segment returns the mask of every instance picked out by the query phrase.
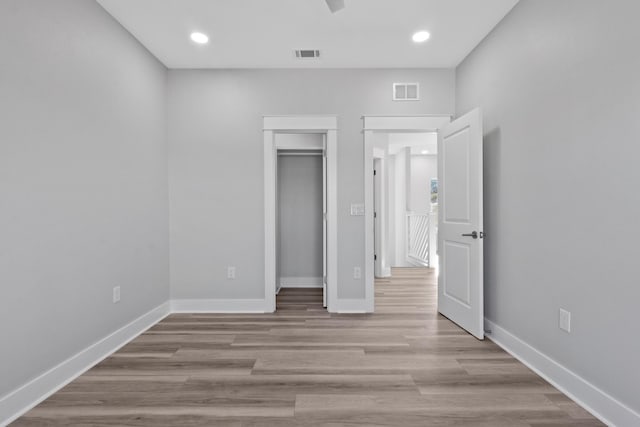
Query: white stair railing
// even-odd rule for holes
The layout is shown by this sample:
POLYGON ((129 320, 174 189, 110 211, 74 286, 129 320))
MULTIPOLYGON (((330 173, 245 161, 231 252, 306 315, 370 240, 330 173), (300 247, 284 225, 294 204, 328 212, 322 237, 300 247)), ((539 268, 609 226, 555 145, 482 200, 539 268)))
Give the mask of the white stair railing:
POLYGON ((430 266, 430 261, 429 254, 430 250, 429 246, 430 224, 429 214, 407 214, 407 226, 408 236, 407 240, 408 244, 408 249, 407 253, 410 261, 419 265, 430 266))

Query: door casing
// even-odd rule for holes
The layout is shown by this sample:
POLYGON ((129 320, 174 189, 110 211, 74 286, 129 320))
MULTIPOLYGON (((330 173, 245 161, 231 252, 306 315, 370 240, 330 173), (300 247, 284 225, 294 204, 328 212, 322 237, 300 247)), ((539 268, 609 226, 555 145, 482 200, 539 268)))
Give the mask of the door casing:
POLYGON ((375 303, 374 274, 374 192, 373 179, 374 133, 431 132, 436 132, 452 120, 450 115, 418 115, 416 116, 363 116, 364 150, 364 171, 365 237, 365 267, 364 271, 365 285, 365 303, 367 312, 374 312, 375 303))
POLYGON ((332 312, 337 312, 337 119, 336 115, 320 116, 289 115, 285 116, 264 116, 263 121, 264 156, 264 186, 265 266, 265 278, 264 282, 265 292, 265 312, 276 312, 276 231, 276 208, 277 152, 278 148, 302 149, 314 147, 295 146, 278 147, 276 141, 276 135, 280 133, 315 133, 324 135, 326 155, 326 196, 327 200, 326 217, 327 230, 326 241, 326 253, 327 311, 332 312))

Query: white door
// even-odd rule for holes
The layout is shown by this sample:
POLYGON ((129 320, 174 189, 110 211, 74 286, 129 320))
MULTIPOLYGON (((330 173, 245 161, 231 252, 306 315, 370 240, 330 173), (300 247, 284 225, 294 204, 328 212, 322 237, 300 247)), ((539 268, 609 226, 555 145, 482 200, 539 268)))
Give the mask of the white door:
POLYGON ((484 339, 483 280, 483 177, 482 119, 480 110, 476 109, 443 127, 438 134, 439 220, 438 237, 438 245, 440 268, 438 282, 438 311, 479 339, 484 339))
POLYGON ((327 308, 327 166, 326 143, 326 135, 325 138, 322 160, 323 164, 322 168, 323 170, 323 179, 322 183, 323 193, 323 239, 322 237, 323 245, 323 277, 322 281, 323 291, 323 307, 327 308))

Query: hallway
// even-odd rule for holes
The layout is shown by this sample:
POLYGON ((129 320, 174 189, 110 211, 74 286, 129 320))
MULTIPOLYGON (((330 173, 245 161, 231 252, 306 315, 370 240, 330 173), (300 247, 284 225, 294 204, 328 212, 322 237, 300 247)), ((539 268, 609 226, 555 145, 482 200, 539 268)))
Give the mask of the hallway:
POLYGON ((333 425, 444 426, 547 426, 598 426, 602 424, 527 368, 489 341, 479 341, 436 313, 436 276, 431 269, 403 268, 393 270, 393 278, 376 282, 376 313, 371 315, 333 315, 322 309, 321 291, 314 289, 283 289, 278 297, 278 311, 274 314, 176 314, 168 317, 42 403, 16 422, 16 426, 46 425, 255 426, 333 425))

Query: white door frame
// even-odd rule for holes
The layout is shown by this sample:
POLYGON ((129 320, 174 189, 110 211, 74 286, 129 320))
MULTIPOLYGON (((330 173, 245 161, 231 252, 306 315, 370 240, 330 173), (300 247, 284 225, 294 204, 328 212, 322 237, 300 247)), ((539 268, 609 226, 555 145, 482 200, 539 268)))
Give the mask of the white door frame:
POLYGON ((373 157, 374 147, 373 134, 382 132, 386 133, 419 132, 435 132, 451 121, 452 115, 418 115, 416 116, 363 116, 364 150, 364 191, 365 215, 365 296, 367 312, 373 312, 375 304, 374 297, 375 293, 374 284, 374 222, 373 213, 374 209, 373 178, 373 157))
MULTIPOLYGON (((327 251, 326 255, 327 269, 327 291, 328 295, 327 310, 333 313, 337 308, 337 157, 337 117, 333 115, 311 116, 293 115, 289 116, 263 116, 264 152, 264 183, 265 197, 264 201, 265 237, 265 312, 275 312, 276 308, 276 207, 276 174, 277 154, 276 135, 280 133, 316 133, 325 135, 327 163, 327 180, 326 184, 327 204, 327 251)), ((289 146, 285 148, 306 148, 289 146)))

